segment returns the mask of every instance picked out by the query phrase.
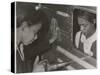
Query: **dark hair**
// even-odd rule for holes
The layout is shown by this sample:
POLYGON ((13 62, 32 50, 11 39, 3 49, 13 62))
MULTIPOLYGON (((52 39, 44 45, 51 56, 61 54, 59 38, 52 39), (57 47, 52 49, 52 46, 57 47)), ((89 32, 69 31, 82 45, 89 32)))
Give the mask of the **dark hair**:
POLYGON ((79 10, 78 15, 78 17, 83 18, 92 23, 94 23, 94 18, 96 21, 96 15, 90 12, 83 10, 79 10))
POLYGON ((17 14, 16 12, 17 18, 17 28, 21 26, 21 24, 23 21, 27 21, 29 23, 28 26, 34 25, 40 22, 41 24, 42 22, 42 26, 45 24, 49 24, 48 18, 46 14, 43 10, 39 9, 41 10, 35 10, 35 7, 31 5, 27 4, 24 4, 20 5, 22 4, 18 5, 17 6, 16 10, 17 14), (32 24, 31 25, 31 23, 32 23, 32 24))

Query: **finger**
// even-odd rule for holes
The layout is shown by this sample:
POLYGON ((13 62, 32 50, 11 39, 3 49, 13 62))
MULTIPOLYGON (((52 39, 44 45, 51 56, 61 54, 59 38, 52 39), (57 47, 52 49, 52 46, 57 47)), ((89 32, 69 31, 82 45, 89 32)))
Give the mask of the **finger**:
POLYGON ((46 59, 43 60, 38 63, 44 65, 48 64, 48 60, 46 59))
POLYGON ((38 55, 35 59, 35 60, 34 64, 38 64, 39 62, 39 57, 38 55))
POLYGON ((57 61, 61 63, 62 62, 64 62, 62 59, 58 58, 57 57, 57 61))

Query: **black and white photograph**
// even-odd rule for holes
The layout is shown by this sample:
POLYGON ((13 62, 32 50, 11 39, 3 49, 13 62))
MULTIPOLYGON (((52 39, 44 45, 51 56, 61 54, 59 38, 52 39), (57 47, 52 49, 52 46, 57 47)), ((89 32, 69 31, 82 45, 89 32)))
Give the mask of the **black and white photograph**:
POLYGON ((60 71, 76 70, 91 69, 96 69, 97 67, 97 25, 96 27, 97 21, 97 17, 96 19, 97 13, 97 8, 94 6, 85 6, 77 5, 57 4, 41 3, 27 2, 15 2, 11 3, 11 29, 11 49, 12 47, 11 54, 11 71, 15 73, 28 73, 41 72, 60 71))

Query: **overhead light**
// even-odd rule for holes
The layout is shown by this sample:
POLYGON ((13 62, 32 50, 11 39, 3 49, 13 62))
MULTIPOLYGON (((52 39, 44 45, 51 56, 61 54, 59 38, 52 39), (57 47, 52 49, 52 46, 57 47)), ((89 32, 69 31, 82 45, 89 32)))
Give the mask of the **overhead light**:
POLYGON ((57 14, 65 17, 69 17, 71 16, 67 13, 60 11, 56 11, 57 14))
POLYGON ((38 10, 41 8, 41 4, 40 4, 36 6, 35 9, 38 10))

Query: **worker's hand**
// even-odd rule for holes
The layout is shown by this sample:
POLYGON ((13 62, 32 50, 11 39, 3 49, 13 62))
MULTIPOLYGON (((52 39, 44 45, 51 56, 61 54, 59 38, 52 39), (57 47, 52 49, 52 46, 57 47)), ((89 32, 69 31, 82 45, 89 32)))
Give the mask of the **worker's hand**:
POLYGON ((34 63, 33 68, 33 72, 44 72, 45 71, 44 64, 40 62, 39 61, 39 56, 37 56, 34 63))
POLYGON ((87 54, 86 52, 87 56, 93 56, 93 52, 91 51, 90 50, 87 54))

